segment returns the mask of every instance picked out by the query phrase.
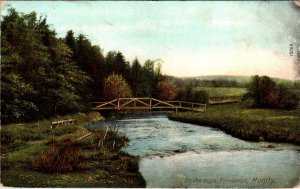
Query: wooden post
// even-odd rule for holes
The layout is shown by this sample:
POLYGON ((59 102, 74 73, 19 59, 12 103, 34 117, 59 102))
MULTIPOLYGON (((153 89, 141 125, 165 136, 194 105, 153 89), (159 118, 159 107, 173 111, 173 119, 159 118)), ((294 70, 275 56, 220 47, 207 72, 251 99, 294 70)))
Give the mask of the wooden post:
POLYGON ((193 105, 194 105, 192 102, 192 108, 193 110, 193 105))
POLYGON ((120 98, 118 98, 118 100, 117 109, 120 110, 120 98))
POLYGON ((176 116, 178 112, 178 108, 176 106, 176 116))
POLYGON ((150 98, 150 110, 152 110, 152 98, 150 98))
POLYGON ((134 102, 135 112, 137 110, 136 107, 136 100, 134 100, 134 102))
POLYGON ((181 106, 179 107, 182 107, 181 100, 179 105, 181 106))

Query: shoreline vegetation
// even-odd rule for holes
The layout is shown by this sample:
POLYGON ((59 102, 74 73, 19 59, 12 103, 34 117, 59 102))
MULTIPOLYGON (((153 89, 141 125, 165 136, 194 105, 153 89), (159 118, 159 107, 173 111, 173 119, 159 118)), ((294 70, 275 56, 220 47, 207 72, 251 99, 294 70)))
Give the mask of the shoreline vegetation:
POLYGON ((128 142, 128 138, 117 133, 110 129, 107 133, 103 130, 97 131, 90 136, 78 141, 78 139, 90 131, 85 127, 86 123, 98 121, 103 119, 99 113, 92 112, 85 114, 81 113, 58 117, 51 120, 44 120, 37 122, 2 125, 1 130, 1 182, 4 186, 15 187, 127 187, 145 187, 146 183, 138 169, 139 158, 120 151, 123 146, 128 142), (63 120, 64 119, 74 119, 76 123, 67 125, 60 125, 51 131, 51 121, 63 120), (103 146, 98 144, 99 139, 103 139, 103 146), (104 141, 103 135, 107 135, 104 141))
POLYGON ((205 113, 187 112, 183 112, 176 114, 171 114, 167 117, 171 120, 176 121, 217 128, 233 136, 244 140, 251 141, 285 142, 300 145, 300 108, 292 110, 267 109, 249 108, 242 102, 238 103, 230 104, 224 104, 209 106, 205 113))

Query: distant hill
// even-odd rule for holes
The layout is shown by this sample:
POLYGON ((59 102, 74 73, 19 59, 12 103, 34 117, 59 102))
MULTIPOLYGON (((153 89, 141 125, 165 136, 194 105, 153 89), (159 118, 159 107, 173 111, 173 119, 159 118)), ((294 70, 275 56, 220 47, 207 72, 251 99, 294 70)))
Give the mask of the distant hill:
MULTIPOLYGON (((180 77, 183 79, 191 79, 208 80, 234 80, 238 82, 245 83, 247 83, 251 81, 251 76, 247 76, 231 75, 204 75, 206 76, 202 76, 186 77, 180 77)), ((286 79, 276 78, 277 77, 272 77, 273 80, 277 83, 282 83, 290 85, 293 84, 294 81, 286 79)))

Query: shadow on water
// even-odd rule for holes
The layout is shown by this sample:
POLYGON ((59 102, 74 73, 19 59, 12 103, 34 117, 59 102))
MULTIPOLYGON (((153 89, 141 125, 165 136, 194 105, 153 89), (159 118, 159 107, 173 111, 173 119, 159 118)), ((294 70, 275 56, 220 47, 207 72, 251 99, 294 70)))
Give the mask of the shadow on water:
POLYGON ((107 124, 120 126, 120 132, 129 137, 130 141, 128 145, 123 150, 133 155, 141 156, 140 171, 147 182, 147 187, 241 187, 254 188, 291 187, 295 185, 299 182, 300 170, 300 147, 295 145, 280 143, 256 142, 249 142, 238 139, 226 134, 222 131, 206 127, 172 121, 168 120, 166 116, 167 112, 157 112, 149 114, 144 112, 139 114, 134 114, 117 119, 104 122, 99 122, 89 126, 90 128, 97 129, 105 127, 107 124))

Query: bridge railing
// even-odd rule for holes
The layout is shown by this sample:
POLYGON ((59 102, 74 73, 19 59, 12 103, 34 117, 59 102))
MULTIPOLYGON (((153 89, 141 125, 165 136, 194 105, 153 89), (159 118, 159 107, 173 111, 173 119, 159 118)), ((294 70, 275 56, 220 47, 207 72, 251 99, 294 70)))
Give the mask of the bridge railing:
POLYGON ((205 111, 206 111, 207 107, 207 104, 196 103, 183 101, 165 101, 171 104, 173 104, 177 106, 178 108, 185 109, 197 110, 201 109, 205 111))
POLYGON ((156 109, 173 109, 177 111, 178 109, 182 109, 196 111, 206 111, 206 104, 195 103, 182 101, 164 101, 153 98, 118 98, 113 100, 105 102, 92 102, 91 105, 95 107, 91 108, 94 110, 124 110, 137 109, 135 110, 142 109, 146 110, 149 109, 149 110, 156 109))

